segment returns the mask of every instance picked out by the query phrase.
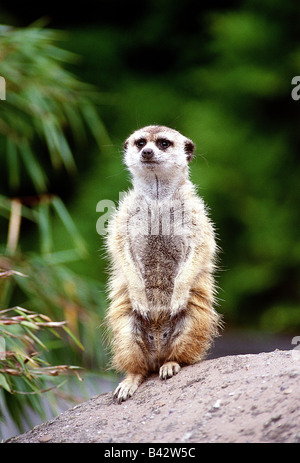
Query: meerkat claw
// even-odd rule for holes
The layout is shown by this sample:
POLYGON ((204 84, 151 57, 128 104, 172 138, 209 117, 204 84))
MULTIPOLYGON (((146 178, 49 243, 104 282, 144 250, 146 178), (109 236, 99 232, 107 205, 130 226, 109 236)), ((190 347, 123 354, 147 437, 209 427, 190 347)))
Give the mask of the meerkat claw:
POLYGON ((180 370, 180 366, 177 362, 169 361, 162 365, 160 369, 159 374, 160 379, 165 380, 177 374, 180 370))
POLYGON ((139 374, 128 374, 126 378, 119 384, 115 391, 113 395, 113 399, 114 399, 120 404, 121 402, 126 400, 130 398, 134 393, 137 389, 141 382, 142 382, 143 376, 139 374))

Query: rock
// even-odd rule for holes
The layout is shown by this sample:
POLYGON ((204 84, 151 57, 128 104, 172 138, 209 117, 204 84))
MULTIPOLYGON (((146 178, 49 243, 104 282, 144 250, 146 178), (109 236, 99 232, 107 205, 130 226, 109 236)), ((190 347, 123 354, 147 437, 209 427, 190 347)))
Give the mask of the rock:
POLYGON ((46 443, 46 442, 50 442, 52 439, 52 435, 48 434, 46 434, 40 437, 39 438, 39 442, 46 443))
POLYGON ((100 395, 64 412, 50 421, 40 425, 25 433, 7 441, 11 443, 62 442, 79 442, 134 443, 140 442, 163 443, 234 442, 300 442, 299 376, 300 372, 300 361, 296 361, 291 351, 276 351, 269 353, 230 356, 207 360, 195 365, 185 367, 175 376, 162 382, 157 375, 149 377, 140 387, 132 398, 119 405, 112 400, 112 393, 100 395))

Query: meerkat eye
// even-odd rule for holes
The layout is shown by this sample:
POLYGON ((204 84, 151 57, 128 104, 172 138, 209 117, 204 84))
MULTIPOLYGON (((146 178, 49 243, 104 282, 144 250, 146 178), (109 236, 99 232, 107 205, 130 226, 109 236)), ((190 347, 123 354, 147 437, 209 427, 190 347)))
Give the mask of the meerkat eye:
POLYGON ((138 139, 135 143, 138 148, 141 148, 145 146, 146 144, 146 140, 142 138, 140 139, 138 139))
POLYGON ((172 145, 172 142, 166 139, 159 139, 157 142, 158 147, 163 150, 167 149, 168 147, 172 145))

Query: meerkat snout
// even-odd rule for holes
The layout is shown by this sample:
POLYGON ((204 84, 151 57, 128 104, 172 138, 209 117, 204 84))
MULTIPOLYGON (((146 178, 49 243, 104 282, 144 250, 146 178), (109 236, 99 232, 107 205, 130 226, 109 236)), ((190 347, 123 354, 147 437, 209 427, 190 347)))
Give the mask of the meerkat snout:
POLYGON ((148 161, 152 159, 154 155, 154 151, 150 148, 145 148, 144 150, 143 148, 141 155, 143 160, 148 161))

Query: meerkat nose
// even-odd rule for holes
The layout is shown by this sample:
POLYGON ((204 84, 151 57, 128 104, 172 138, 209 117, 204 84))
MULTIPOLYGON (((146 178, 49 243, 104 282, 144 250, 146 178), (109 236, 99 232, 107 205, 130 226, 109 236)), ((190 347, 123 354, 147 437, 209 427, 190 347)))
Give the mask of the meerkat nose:
POLYGON ((142 152, 141 154, 143 158, 143 159, 148 160, 149 160, 153 157, 154 153, 152 149, 150 148, 145 148, 142 152))

